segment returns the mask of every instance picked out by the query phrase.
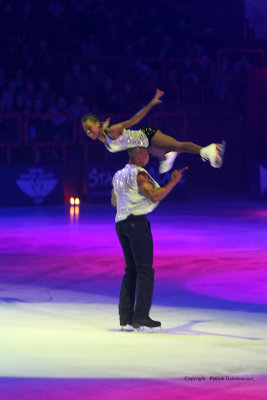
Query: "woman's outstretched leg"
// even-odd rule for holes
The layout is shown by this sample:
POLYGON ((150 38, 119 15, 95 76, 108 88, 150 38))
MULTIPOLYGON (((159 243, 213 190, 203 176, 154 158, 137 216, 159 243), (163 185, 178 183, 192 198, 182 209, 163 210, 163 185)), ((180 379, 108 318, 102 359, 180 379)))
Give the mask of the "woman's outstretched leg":
MULTIPOLYGON (((205 160, 209 160, 211 165, 216 168, 221 167, 223 160, 222 158, 224 150, 224 144, 211 144, 205 147, 202 147, 192 142, 182 142, 178 141, 172 137, 167 135, 163 133, 158 129, 152 138, 151 143, 152 146, 158 149, 163 149, 167 152, 174 152, 179 153, 181 152, 194 154, 198 154, 205 160)), ((170 164, 174 162, 175 156, 172 154, 169 161, 167 155, 166 159, 166 164, 170 164)), ((171 165, 166 165, 165 172, 173 166, 171 165)))
POLYGON ((184 142, 178 141, 174 138, 161 132, 160 130, 157 130, 153 137, 152 138, 151 142, 152 146, 159 149, 163 149, 166 151, 171 151, 189 153, 196 154, 200 154, 200 149, 201 151, 202 147, 192 142, 184 142))
POLYGON ((178 152, 166 152, 166 150, 165 150, 150 146, 148 150, 149 154, 159 159, 160 163, 159 170, 160 173, 164 173, 170 170, 171 169, 178 154, 178 152))
POLYGON ((160 160, 164 160, 165 158, 166 149, 160 149, 152 146, 151 145, 148 149, 149 154, 153 156, 154 157, 158 158, 160 160))

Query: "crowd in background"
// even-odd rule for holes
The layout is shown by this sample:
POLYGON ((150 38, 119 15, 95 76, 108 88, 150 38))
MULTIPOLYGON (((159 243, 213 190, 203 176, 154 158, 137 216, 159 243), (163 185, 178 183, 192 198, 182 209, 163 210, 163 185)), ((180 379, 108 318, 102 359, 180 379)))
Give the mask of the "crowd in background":
MULTIPOLYGON (((226 54, 221 58, 220 75, 218 73, 217 57, 218 51, 222 45, 227 46, 216 30, 216 20, 214 26, 204 23, 200 26, 194 23, 182 2, 150 2, 146 7, 143 1, 131 8, 131 2, 101 2, 94 0, 47 0, 18 2, 14 0, 7 0, 3 6, 0 21, 1 30, 0 39, 2 57, 0 63, 0 114, 9 114, 23 116, 45 114, 73 114, 79 119, 85 112, 102 113, 134 113, 150 99, 158 86, 167 93, 164 111, 178 111, 182 101, 195 94, 191 89, 180 91, 181 87, 187 88, 206 86, 210 88, 212 100, 222 103, 227 99, 238 108, 247 69, 262 61, 244 54, 234 57, 226 54), (236 79, 229 82, 224 77, 234 73, 236 79)), ((55 123, 55 140, 64 140, 66 134, 62 133, 66 119, 60 117, 55 123)), ((33 140, 38 139, 32 126, 28 136, 33 140)), ((0 142, 7 140, 1 128, 0 142)))

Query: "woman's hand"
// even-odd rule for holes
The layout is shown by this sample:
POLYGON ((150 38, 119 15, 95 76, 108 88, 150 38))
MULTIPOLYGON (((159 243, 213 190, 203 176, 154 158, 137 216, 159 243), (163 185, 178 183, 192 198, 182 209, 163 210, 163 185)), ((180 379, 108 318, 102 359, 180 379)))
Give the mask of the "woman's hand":
POLYGON ((157 89, 156 93, 152 100, 152 104, 155 105, 156 105, 162 102, 160 99, 164 94, 164 92, 158 89, 157 89))
POLYGON ((107 118, 106 119, 106 120, 102 122, 102 128, 105 129, 109 127, 110 123, 110 117, 109 117, 107 118))

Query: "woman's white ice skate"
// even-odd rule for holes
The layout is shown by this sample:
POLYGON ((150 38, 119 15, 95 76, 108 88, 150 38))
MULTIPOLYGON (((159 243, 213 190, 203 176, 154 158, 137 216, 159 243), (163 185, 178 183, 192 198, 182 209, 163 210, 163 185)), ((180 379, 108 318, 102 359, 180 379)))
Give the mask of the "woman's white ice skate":
POLYGON ((205 147, 203 147, 200 151, 200 155, 203 161, 209 160, 210 163, 212 167, 216 168, 220 168, 222 166, 224 157, 226 142, 224 141, 223 140, 221 144, 217 144, 213 143, 205 147))
POLYGON ((161 174, 170 171, 173 166, 175 160, 178 154, 177 152, 169 152, 165 154, 165 159, 160 161, 159 171, 161 174))

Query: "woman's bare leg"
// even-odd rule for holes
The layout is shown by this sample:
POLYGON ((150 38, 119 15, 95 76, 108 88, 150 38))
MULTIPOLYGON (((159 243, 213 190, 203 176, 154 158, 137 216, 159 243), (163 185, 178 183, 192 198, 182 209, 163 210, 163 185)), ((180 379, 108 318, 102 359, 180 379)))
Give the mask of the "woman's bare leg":
POLYGON ((151 155, 154 156, 160 160, 159 172, 162 173, 169 171, 171 169, 178 154, 177 152, 166 152, 166 150, 164 150, 154 147, 149 147, 149 149, 148 150, 151 155))
POLYGON ((165 155, 166 151, 165 149, 160 149, 152 146, 148 148, 148 150, 149 154, 150 154, 155 157, 159 159, 159 160, 163 160, 165 159, 165 155))
POLYGON ((182 142, 178 141, 172 137, 167 135, 163 133, 159 130, 157 130, 151 141, 152 147, 156 148, 157 149, 165 150, 165 152, 173 151, 178 152, 190 153, 195 154, 200 154, 200 149, 201 151, 202 147, 192 142, 182 142))
POLYGON ((171 152, 184 153, 199 154, 204 161, 208 159, 212 167, 219 168, 222 166, 225 147, 225 142, 218 144, 213 143, 205 147, 202 147, 192 142, 182 142, 178 141, 172 137, 167 135, 163 133, 159 130, 157 130, 151 141, 152 146, 157 149, 165 150, 166 153, 169 152, 170 156, 169 161, 167 155, 166 156, 166 167, 163 162, 162 170, 166 171, 171 168, 175 158, 171 152))

